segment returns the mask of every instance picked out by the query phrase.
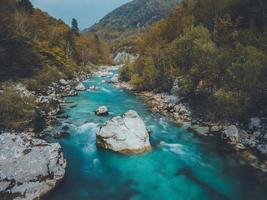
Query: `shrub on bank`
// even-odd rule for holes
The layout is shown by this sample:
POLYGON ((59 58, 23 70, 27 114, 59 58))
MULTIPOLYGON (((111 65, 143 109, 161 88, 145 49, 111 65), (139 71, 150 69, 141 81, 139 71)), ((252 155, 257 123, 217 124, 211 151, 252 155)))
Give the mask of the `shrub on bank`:
POLYGON ((34 96, 32 95, 22 95, 20 91, 12 87, 11 85, 6 84, 2 86, 2 88, 0 98, 0 128, 3 129, 13 130, 18 131, 23 130, 28 127, 32 125, 33 125, 36 115, 35 109, 36 107, 36 100, 34 96))

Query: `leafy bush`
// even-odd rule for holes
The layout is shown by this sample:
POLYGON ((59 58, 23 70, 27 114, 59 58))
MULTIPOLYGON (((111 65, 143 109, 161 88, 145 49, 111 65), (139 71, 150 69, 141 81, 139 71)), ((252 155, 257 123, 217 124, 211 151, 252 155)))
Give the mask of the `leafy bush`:
POLYGON ((47 90, 48 86, 50 86, 52 82, 57 82, 59 79, 64 77, 64 74, 61 72, 55 67, 45 67, 39 71, 38 72, 33 78, 25 80, 24 82, 29 90, 35 91, 38 92, 42 92, 47 90))
POLYGON ((120 80, 125 81, 127 82, 131 80, 131 78, 133 71, 132 73, 132 68, 134 67, 132 62, 131 64, 129 59, 127 59, 124 65, 119 71, 119 76, 120 80))
POLYGON ((36 115, 35 111, 36 105, 36 100, 34 96, 30 95, 31 96, 22 95, 21 92, 15 89, 10 85, 4 85, 2 88, 0 98, 0 127, 4 129, 19 131, 30 126, 31 125, 33 125, 36 115))
POLYGON ((138 50, 139 57, 129 71, 128 66, 126 66, 121 73, 125 79, 130 81, 138 90, 147 90, 170 91, 170 88, 174 81, 177 81, 180 89, 179 95, 193 107, 211 119, 222 120, 238 120, 242 121, 249 117, 257 115, 267 115, 267 57, 266 38, 267 30, 266 17, 266 12, 260 12, 267 9, 267 5, 264 0, 255 1, 249 0, 245 1, 237 0, 221 0, 217 1, 209 0, 185 0, 169 17, 151 26, 139 41, 138 50), (252 11, 251 6, 259 12, 252 15, 252 11), (214 3, 221 5, 215 8, 214 3))

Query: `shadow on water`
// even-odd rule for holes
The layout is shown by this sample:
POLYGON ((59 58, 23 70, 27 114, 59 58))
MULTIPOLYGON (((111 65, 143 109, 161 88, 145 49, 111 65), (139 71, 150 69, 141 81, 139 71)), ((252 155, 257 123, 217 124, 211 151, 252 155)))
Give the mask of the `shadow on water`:
POLYGON ((222 200, 229 200, 229 198, 225 196, 225 195, 211 187, 211 186, 201 180, 195 175, 191 169, 187 168, 182 168, 178 170, 175 175, 178 176, 184 176, 207 192, 207 195, 209 195, 211 199, 222 200))

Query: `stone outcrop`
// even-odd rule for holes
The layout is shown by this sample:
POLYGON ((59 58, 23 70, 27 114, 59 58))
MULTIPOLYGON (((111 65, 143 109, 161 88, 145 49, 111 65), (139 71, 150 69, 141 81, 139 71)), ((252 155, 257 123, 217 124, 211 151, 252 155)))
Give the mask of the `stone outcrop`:
POLYGON ((29 200, 41 198, 54 188, 63 178, 65 174, 66 161, 61 150, 61 146, 57 143, 50 144, 41 139, 34 139, 25 134, 15 135, 8 133, 4 133, 0 135, 0 199, 13 199, 17 200, 24 199, 29 200))
POLYGON ((136 56, 133 55, 126 52, 121 52, 117 53, 117 54, 114 59, 114 63, 117 64, 124 64, 128 59, 130 63, 132 63, 136 60, 136 56))
POLYGON ((223 130, 221 135, 222 139, 226 140, 230 140, 228 141, 235 143, 239 142, 239 133, 238 128, 234 125, 230 125, 232 126, 225 127, 224 130, 223 130))
POLYGON ((79 83, 75 88, 75 90, 80 91, 85 91, 86 89, 86 87, 82 84, 84 83, 79 83))
POLYGON ((97 134, 97 145, 100 147, 125 154, 131 154, 142 153, 151 149, 151 146, 149 140, 149 135, 144 122, 141 118, 136 111, 131 110, 120 116, 115 117, 108 121, 102 126, 97 134))

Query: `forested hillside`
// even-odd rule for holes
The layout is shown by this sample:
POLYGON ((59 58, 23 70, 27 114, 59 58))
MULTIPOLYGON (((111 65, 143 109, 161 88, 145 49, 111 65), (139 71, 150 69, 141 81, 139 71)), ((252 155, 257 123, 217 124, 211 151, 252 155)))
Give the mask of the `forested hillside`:
POLYGON ((23 83, 23 87, 19 88, 24 90, 24 86, 34 94, 39 95, 49 95, 47 91, 51 85, 57 83, 61 78, 72 79, 79 73, 90 70, 90 65, 105 64, 110 63, 109 49, 106 43, 98 38, 96 34, 80 34, 78 27, 78 23, 74 18, 72 22, 72 27, 70 27, 63 22, 52 17, 38 9, 34 8, 29 0, 1 0, 0 7, 0 128, 17 129, 27 128, 29 124, 35 121, 40 121, 37 109, 40 109, 40 104, 36 103, 36 96, 29 96, 21 95, 21 91, 14 86, 18 83, 23 83))
POLYGON ((91 32, 99 34, 103 38, 109 40, 113 40, 118 38, 122 38, 124 36, 135 34, 152 23, 161 19, 169 14, 176 6, 181 0, 134 0, 116 9, 104 17, 101 21, 85 31, 87 32, 91 32))
POLYGON ((74 70, 75 67, 83 62, 91 62, 95 63, 100 62, 108 62, 108 56, 105 44, 96 37, 92 35, 85 35, 79 36, 78 31, 71 30, 63 21, 54 19, 47 14, 38 9, 34 9, 29 0, 2 0, 0 7, 0 62, 0 81, 11 79, 30 77, 40 70, 46 67, 53 67, 61 71, 74 70), (84 49, 83 51, 90 51, 90 54, 86 60, 82 62, 81 49, 84 49), (86 43, 90 43, 85 50, 84 48, 86 43))
POLYGON ((121 79, 128 81, 138 90, 170 91, 174 83, 178 84, 179 90, 177 95, 209 119, 216 120, 244 120, 251 116, 260 115, 266 115, 267 111, 267 1, 263 0, 185 0, 172 14, 165 19, 152 25, 140 39, 138 47, 140 56, 134 65, 127 64, 121 71, 121 79))

